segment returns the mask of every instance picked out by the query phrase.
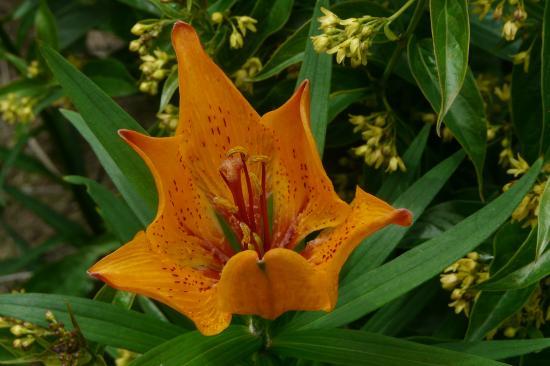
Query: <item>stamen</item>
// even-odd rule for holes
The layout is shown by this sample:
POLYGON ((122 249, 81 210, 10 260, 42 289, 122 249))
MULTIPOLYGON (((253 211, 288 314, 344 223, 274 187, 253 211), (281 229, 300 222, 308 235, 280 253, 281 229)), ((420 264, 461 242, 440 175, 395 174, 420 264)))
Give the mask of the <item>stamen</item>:
POLYGON ((264 160, 261 164, 261 193, 260 200, 261 210, 261 214, 263 221, 262 226, 263 224, 263 231, 262 229, 263 236, 264 250, 267 252, 271 247, 271 237, 269 225, 268 220, 267 199, 266 174, 266 163, 264 160))
POLYGON ((238 153, 246 156, 245 157, 249 156, 247 151, 244 147, 240 146, 235 146, 227 151, 226 156, 229 157, 233 156, 233 155, 238 153))
POLYGON ((254 213, 254 199, 253 190, 250 177, 245 159, 245 155, 241 153, 241 158, 243 165, 243 167, 248 194, 248 199, 249 203, 248 208, 248 215, 249 219, 248 222, 253 232, 257 231, 256 230, 256 225, 254 213))
POLYGON ((232 194, 235 204, 238 208, 238 216, 241 221, 248 222, 245 202, 242 190, 241 175, 241 171, 243 168, 243 164, 242 159, 233 156, 224 160, 219 170, 221 175, 232 194))
POLYGON ((216 196, 213 198, 213 202, 215 206, 223 210, 229 212, 227 213, 236 214, 238 211, 238 207, 233 204, 228 200, 222 197, 216 196))
POLYGON ((256 242, 259 249, 259 253, 261 259, 262 258, 264 254, 264 249, 263 242, 260 236, 255 232, 252 233, 252 234, 255 241, 255 244, 256 242))
POLYGON ((265 155, 254 155, 249 158, 249 161, 253 162, 257 162, 266 163, 269 161, 269 157, 265 155))

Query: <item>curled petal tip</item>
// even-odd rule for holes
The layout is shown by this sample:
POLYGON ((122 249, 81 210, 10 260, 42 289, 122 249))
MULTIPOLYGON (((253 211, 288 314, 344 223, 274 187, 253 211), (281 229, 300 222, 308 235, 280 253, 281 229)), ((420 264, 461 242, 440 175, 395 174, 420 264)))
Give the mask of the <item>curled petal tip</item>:
POLYGON ((401 226, 409 226, 412 224, 413 220, 413 216, 412 212, 406 209, 402 208, 396 210, 395 215, 395 224, 397 224, 401 226))

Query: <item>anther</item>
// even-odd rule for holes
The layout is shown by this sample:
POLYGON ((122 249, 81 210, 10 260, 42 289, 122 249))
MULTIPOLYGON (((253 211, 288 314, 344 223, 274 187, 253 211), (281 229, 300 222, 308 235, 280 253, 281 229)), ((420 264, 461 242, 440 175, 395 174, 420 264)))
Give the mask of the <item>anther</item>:
POLYGON ((254 155, 249 158, 250 163, 251 162, 255 162, 266 163, 269 161, 269 157, 265 155, 254 155))
POLYGON ((227 157, 230 157, 236 154, 240 154, 244 155, 245 158, 245 160, 248 155, 248 153, 247 149, 241 146, 235 146, 228 150, 226 154, 227 157))
POLYGON ((233 204, 228 200, 222 197, 216 196, 213 198, 213 202, 215 206, 232 214, 236 214, 238 211, 238 207, 233 204))

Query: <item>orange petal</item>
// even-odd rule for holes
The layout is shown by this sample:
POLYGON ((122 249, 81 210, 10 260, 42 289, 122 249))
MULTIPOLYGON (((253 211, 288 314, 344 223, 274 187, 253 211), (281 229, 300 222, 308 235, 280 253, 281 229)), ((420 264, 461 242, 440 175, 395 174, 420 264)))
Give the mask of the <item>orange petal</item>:
POLYGON ((287 103, 278 109, 263 116, 261 120, 264 124, 273 128, 275 136, 274 146, 275 154, 272 169, 272 189, 274 197, 274 240, 275 246, 292 248, 302 239, 311 232, 336 225, 342 222, 349 212, 349 206, 338 197, 324 169, 313 138, 309 122, 309 88, 308 83, 304 82, 287 103))
POLYGON ((180 104, 180 119, 176 134, 181 134, 189 146, 188 151, 189 155, 188 159, 193 162, 194 172, 200 179, 198 180, 211 195, 230 199, 231 195, 220 177, 218 170, 229 149, 238 146, 244 147, 250 155, 270 155, 272 138, 269 131, 259 124, 259 116, 220 68, 212 61, 201 45, 199 37, 191 26, 182 22, 177 22, 173 29, 172 40, 178 61, 180 104))
POLYGON ((324 270, 338 274, 345 261, 361 240, 378 230, 390 224, 397 224, 403 226, 409 226, 412 222, 412 215, 407 209, 395 209, 385 202, 357 188, 355 198, 351 205, 351 211, 344 223, 332 229, 328 229, 324 231, 315 239, 308 244, 302 255, 311 263, 324 270))
POLYGON ((133 131, 123 130, 119 133, 140 155, 149 167, 155 179, 159 197, 159 204, 156 219, 147 227, 147 236, 156 251, 169 256, 182 265, 189 265, 195 268, 204 267, 220 271, 224 262, 231 256, 232 251, 224 238, 223 232, 207 199, 194 182, 188 162, 183 159, 182 137, 178 136, 163 138, 153 138, 133 131))
POLYGON ((236 314, 255 314, 267 319, 274 319, 289 310, 329 311, 334 308, 337 297, 337 276, 327 277, 324 271, 319 271, 296 252, 288 249, 276 248, 267 252, 260 262, 257 253, 250 250, 241 252, 231 258, 223 270, 220 281, 217 286, 220 300, 220 308, 224 311, 236 314))
POLYGON ((138 293, 155 299, 175 309, 189 317, 196 325, 200 332, 206 335, 211 335, 219 333, 227 327, 231 320, 231 314, 220 310, 218 305, 217 292, 215 285, 217 281, 206 276, 200 271, 178 265, 174 263, 167 257, 151 250, 150 245, 144 232, 139 232, 134 239, 100 261, 88 270, 89 274, 105 282, 116 289, 138 293))

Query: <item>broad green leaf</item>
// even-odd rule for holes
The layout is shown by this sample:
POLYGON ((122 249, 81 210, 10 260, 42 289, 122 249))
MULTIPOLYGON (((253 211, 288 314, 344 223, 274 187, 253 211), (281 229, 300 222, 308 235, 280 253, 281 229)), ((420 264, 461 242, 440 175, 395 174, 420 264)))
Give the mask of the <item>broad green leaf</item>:
POLYGON ((177 68, 173 68, 163 85, 163 88, 161 93, 159 110, 157 111, 162 112, 171 100, 174 94, 178 88, 178 72, 177 68))
POLYGON ((233 4, 237 1, 235 0, 217 0, 210 5, 207 10, 210 15, 214 13, 215 12, 223 12, 229 10, 233 4))
POLYGON ((183 335, 173 339, 151 350, 140 357, 130 364, 132 366, 171 366, 234 365, 241 361, 260 349, 262 342, 262 338, 258 335, 252 333, 248 327, 240 326, 234 326, 227 329, 219 335, 206 337, 195 331, 183 335))
MULTIPOLYGON (((310 116, 312 132, 317 144, 319 154, 322 156, 324 149, 327 124, 328 124, 328 102, 331 85, 332 59, 330 55, 317 53, 314 49, 312 41, 307 41, 304 53, 304 60, 301 66, 297 82, 297 86, 301 84, 304 80, 310 80, 310 85, 311 105, 316 107, 311 108, 310 116)), ((318 19, 321 15, 320 7, 328 7, 328 0, 317 0, 314 9, 312 17, 315 21, 310 22, 309 37, 320 34, 318 19)))
POLYGON ((461 342, 437 344, 437 346, 461 352, 471 353, 483 357, 497 360, 506 359, 531 353, 540 351, 550 347, 550 338, 541 338, 537 339, 515 340, 478 341, 480 342, 461 342))
POLYGON ((440 93, 441 93, 440 106, 438 117, 438 129, 445 116, 461 89, 468 70, 468 58, 470 38, 470 31, 468 13, 468 4, 466 0, 430 0, 429 4, 432 34, 440 93))
MULTIPOLYGON (((408 227, 391 226, 384 229, 367 238, 363 242, 354 252, 350 257, 344 271, 344 279, 343 283, 347 283, 366 271, 371 270, 379 266, 385 261, 408 231, 408 227)), ((413 219, 416 221, 458 167, 464 158, 463 152, 459 151, 433 168, 416 182, 391 204, 396 207, 403 207, 409 209, 413 214, 413 219)))
POLYGON ((50 207, 37 199, 27 194, 12 186, 6 185, 3 188, 5 192, 9 195, 24 207, 31 211, 43 221, 54 229, 58 233, 63 236, 75 240, 73 244, 79 244, 82 239, 87 236, 86 230, 79 224, 67 218, 63 215, 55 211, 50 207))
POLYGON ((67 111, 63 113, 75 126, 90 144, 114 183, 136 215, 144 225, 148 224, 154 215, 156 203, 156 192, 151 175, 143 162, 139 157, 117 134, 118 129, 129 129, 145 133, 142 127, 98 87, 55 51, 49 47, 43 46, 41 51, 57 81, 61 84, 65 92, 71 99, 81 114, 82 118, 76 113, 67 111))
MULTIPOLYGON (((445 124, 451 131, 453 135, 462 146, 472 161, 476 171, 479 186, 481 192, 483 184, 483 169, 486 153, 486 120, 483 101, 471 72, 467 72, 462 88, 445 116, 445 124)), ((434 111, 440 110, 441 104, 441 99, 436 75, 434 71, 436 67, 433 52, 433 48, 429 42, 418 42, 415 37, 411 37, 408 44, 408 57, 410 69, 416 81, 422 92, 431 105, 434 111)))
POLYGON ((168 319, 156 304, 152 300, 147 297, 140 295, 137 296, 137 301, 140 307, 144 313, 156 318, 161 321, 169 323, 168 319))
POLYGON ((127 5, 135 9, 136 9, 149 13, 149 14, 157 16, 157 17, 161 15, 161 14, 157 8, 150 1, 146 0, 116 0, 127 5))
POLYGON ((302 61, 304 56, 304 51, 308 38, 308 34, 311 24, 309 21, 305 23, 284 41, 276 50, 271 57, 265 64, 262 69, 252 80, 256 82, 264 80, 276 75, 288 67, 302 61))
POLYGON ((487 291, 501 291, 511 289, 519 289, 527 287, 550 275, 550 251, 547 250, 538 258, 527 265, 520 268, 498 280, 493 282, 484 283, 478 287, 487 291))
POLYGON ((103 239, 95 241, 97 243, 88 244, 72 254, 63 257, 59 260, 49 263, 39 268, 34 272, 32 277, 25 284, 25 289, 30 292, 54 293, 58 294, 78 296, 85 296, 93 290, 93 280, 88 276, 86 272, 98 258, 114 250, 120 246, 120 242, 110 239, 103 239))
POLYGON ((87 62, 82 69, 83 73, 87 76, 108 95, 114 97, 118 97, 131 95, 137 93, 136 81, 127 70, 123 63, 113 58, 107 58, 109 59, 94 60, 87 62))
POLYGON ((539 202, 538 224, 537 245, 536 258, 538 258, 544 253, 548 246, 550 241, 550 179, 548 179, 545 185, 545 187, 539 202))
POLYGON ((517 290, 512 290, 501 292, 492 292, 482 291, 480 295, 475 302, 469 318, 469 324, 467 333, 465 339, 469 341, 473 341, 482 340, 488 332, 496 328, 509 317, 521 309, 528 300, 536 287, 532 286, 526 288, 517 290))
POLYGON ((55 14, 58 27, 59 47, 62 51, 86 35, 89 30, 107 22, 112 18, 117 16, 114 9, 112 2, 102 2, 100 7, 96 3, 72 1, 69 6, 63 7, 61 12, 55 14))
POLYGON ((123 309, 115 305, 76 297, 46 294, 4 294, 0 295, 0 315, 13 317, 34 323, 43 326, 47 326, 44 313, 48 310, 52 311, 59 321, 70 324, 70 320, 67 310, 67 304, 71 305, 72 310, 86 339, 102 344, 125 349, 139 353, 143 353, 185 332, 185 330, 177 326, 159 321, 149 316, 133 311, 123 309))
POLYGON ((40 0, 35 19, 36 35, 38 40, 42 41, 54 48, 58 48, 58 38, 56 22, 55 18, 49 8, 46 0, 40 0))
POLYGON ((309 328, 322 328, 339 326, 348 323, 361 317, 398 297, 438 274, 445 268, 484 242, 502 223, 506 221, 526 193, 530 190, 540 171, 543 161, 539 159, 523 177, 519 180, 507 191, 481 209, 441 235, 422 244, 406 252, 395 259, 373 270, 366 271, 347 281, 339 288, 340 296, 335 310, 329 314, 309 313, 302 313, 294 319, 288 327, 304 329, 309 328))
POLYGON ((511 93, 511 117, 515 133, 520 143, 521 149, 521 156, 530 163, 539 157, 541 150, 540 146, 543 124, 543 114, 541 92, 541 64, 540 41, 537 41, 530 54, 530 64, 527 74, 524 70, 523 65, 515 65, 512 70, 511 93))
POLYGON ((550 3, 546 1, 543 19, 542 34, 541 68, 541 91, 543 111, 543 123, 540 146, 540 153, 545 153, 550 147, 550 3))
POLYGON ((390 336, 395 336, 411 322, 418 317, 423 308, 432 301, 434 296, 440 289, 440 285, 439 281, 432 281, 396 299, 379 309, 364 325, 361 329, 369 332, 378 333, 390 336))
POLYGON ((352 104, 359 101, 369 94, 370 88, 360 88, 356 89, 351 89, 341 90, 334 92, 329 95, 329 104, 327 121, 330 123, 335 119, 337 115, 344 111, 346 109, 352 104))
MULTIPOLYGON (((490 269, 491 277, 493 277, 505 267, 513 263, 518 263, 517 259, 512 260, 515 256, 517 252, 521 251, 521 248, 525 240, 529 235, 529 230, 522 228, 520 223, 514 223, 510 222, 502 226, 495 235, 493 241, 493 259, 491 262, 490 269)), ((528 261, 533 257, 531 256, 528 261)))
POLYGON ((459 365, 463 366, 504 365, 498 362, 466 353, 450 351, 439 347, 429 346, 400 339, 362 331, 339 329, 323 329, 283 333, 274 337, 270 349, 275 353, 282 356, 300 358, 318 361, 326 363, 343 365, 394 366, 459 365))
POLYGON ((395 201, 414 181, 419 172, 423 154, 425 150, 431 126, 425 125, 408 147, 402 157, 407 170, 406 172, 397 171, 385 177, 381 187, 376 193, 376 196, 390 202, 395 201))
POLYGON ((104 219, 106 223, 111 229, 118 239, 124 242, 130 241, 137 232, 143 228, 140 222, 124 201, 115 195, 104 186, 93 180, 84 177, 76 176, 66 176, 64 180, 73 184, 78 184, 86 186, 87 191, 97 205, 99 209, 100 214, 104 219))

